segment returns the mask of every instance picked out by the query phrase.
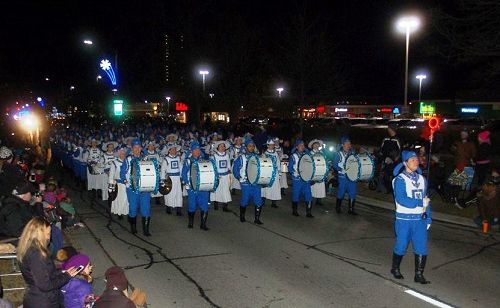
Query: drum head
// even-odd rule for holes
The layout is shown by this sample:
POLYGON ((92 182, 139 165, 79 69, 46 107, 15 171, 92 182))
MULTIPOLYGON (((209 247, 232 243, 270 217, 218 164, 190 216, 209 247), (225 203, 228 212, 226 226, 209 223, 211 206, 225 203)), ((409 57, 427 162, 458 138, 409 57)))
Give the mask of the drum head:
POLYGON ((305 154, 299 159, 298 166, 298 173, 302 180, 306 181, 310 181, 312 178, 314 174, 314 166, 313 157, 309 154, 305 154))
POLYGON ((190 175, 191 187, 193 190, 198 191, 199 189, 199 169, 198 162, 192 162, 190 171, 190 175))
POLYGON ((259 172, 260 167, 260 163, 257 156, 253 155, 248 159, 246 168, 248 181, 252 184, 255 184, 258 180, 260 176, 259 172))
POLYGON ((352 181, 357 181, 359 180, 360 172, 360 163, 357 155, 353 154, 352 154, 347 157, 345 164, 345 170, 347 178, 352 181))

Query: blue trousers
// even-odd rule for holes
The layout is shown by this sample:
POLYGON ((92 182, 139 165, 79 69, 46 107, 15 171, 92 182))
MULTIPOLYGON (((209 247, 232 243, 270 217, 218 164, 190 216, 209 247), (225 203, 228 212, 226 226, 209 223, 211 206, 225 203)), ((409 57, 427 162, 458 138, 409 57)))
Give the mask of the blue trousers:
POLYGON ((139 208, 142 217, 151 217, 151 207, 150 205, 151 193, 141 192, 138 193, 134 192, 132 188, 126 188, 126 190, 129 206, 129 217, 136 217, 139 208))
POLYGON ((408 220, 396 219, 395 224, 396 242, 394 248, 394 253, 402 256, 406 254, 407 248, 410 242, 412 243, 414 253, 420 255, 428 255, 427 244, 427 221, 423 219, 417 220, 408 220))
POLYGON ((312 198, 311 190, 311 186, 309 182, 306 182, 299 178, 293 178, 292 185, 292 202, 298 202, 300 201, 300 197, 302 196, 305 202, 311 202, 312 198))
POLYGON ((82 180, 86 180, 87 178, 87 164, 82 162, 78 162, 78 177, 82 180))
POLYGON ((188 212, 192 213, 196 212, 197 207, 198 208, 202 211, 206 212, 208 211, 209 193, 210 192, 204 191, 198 191, 198 192, 191 189, 187 189, 188 197, 188 212))
POLYGON ((357 182, 354 182, 350 180, 345 176, 340 175, 339 178, 339 184, 337 192, 337 198, 339 199, 343 199, 346 192, 348 193, 350 199, 355 199, 357 194, 357 190, 356 188, 357 182))
POLYGON ((241 186, 242 195, 240 201, 240 206, 246 208, 252 199, 255 207, 262 207, 261 186, 259 185, 252 185, 248 183, 242 183, 241 186))

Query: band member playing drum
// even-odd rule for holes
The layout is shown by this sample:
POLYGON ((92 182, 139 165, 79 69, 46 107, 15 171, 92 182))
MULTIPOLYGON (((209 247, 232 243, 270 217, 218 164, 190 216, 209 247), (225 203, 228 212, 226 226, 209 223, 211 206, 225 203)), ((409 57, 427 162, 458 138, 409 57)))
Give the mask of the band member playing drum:
POLYGON ((163 182, 168 176, 172 181, 172 189, 169 194, 164 196, 164 200, 166 207, 166 213, 171 215, 172 207, 176 209, 176 216, 182 216, 182 208, 183 204, 182 193, 181 175, 182 161, 180 156, 178 152, 180 150, 180 146, 174 143, 170 143, 166 146, 167 148, 167 154, 164 158, 161 165, 161 175, 160 177, 163 182))
MULTIPOLYGON (((147 141, 146 144, 147 144, 147 148, 144 154, 144 158, 147 160, 156 160, 156 163, 157 161, 159 167, 161 167, 162 159, 160 159, 160 155, 158 151, 157 150, 157 144, 153 141, 147 141)), ((157 205, 160 205, 160 200, 163 196, 159 193, 153 194, 152 192, 152 197, 157 205)))
POLYGON ((192 141, 190 147, 191 153, 189 157, 185 159, 182 169, 182 183, 186 188, 188 195, 188 228, 193 228, 194 217, 197 208, 201 209, 200 210, 200 215, 201 219, 200 228, 201 229, 206 231, 209 230, 206 224, 207 222, 208 213, 209 191, 195 191, 191 185, 191 166, 194 162, 199 161, 203 158, 201 150, 200 145, 197 141, 192 141))
MULTIPOLYGON (((230 150, 230 156, 232 164, 233 165, 235 160, 241 155, 245 152, 244 147, 242 144, 243 142, 243 138, 241 137, 237 137, 234 139, 234 143, 232 146, 230 150)), ((231 174, 232 179, 231 182, 230 188, 233 194, 235 193, 235 189, 239 190, 241 189, 240 182, 235 178, 233 174, 231 174)))
POLYGON ((215 162, 219 178, 218 179, 218 186, 215 192, 210 193, 210 200, 214 205, 214 210, 218 210, 218 204, 219 202, 223 204, 223 211, 228 213, 228 203, 232 201, 230 190, 231 175, 230 162, 230 156, 227 150, 229 147, 229 143, 226 141, 214 141, 214 149, 210 158, 215 162))
POLYGON ((237 180, 239 180, 241 185, 242 195, 240 201, 240 221, 245 223, 246 219, 245 216, 247 206, 252 198, 255 208, 255 215, 254 224, 263 224, 260 220, 261 211, 262 211, 261 185, 250 184, 248 181, 247 172, 247 163, 248 159, 255 151, 256 146, 253 140, 248 137, 245 141, 246 153, 241 155, 235 160, 233 168, 233 174, 237 180))
POLYGON ((339 184, 337 192, 336 208, 336 212, 340 214, 343 200, 345 193, 347 192, 349 196, 349 208, 348 213, 352 215, 358 215, 355 211, 356 186, 356 182, 350 180, 346 175, 345 166, 346 160, 348 156, 354 153, 351 147, 351 143, 348 137, 345 136, 341 138, 341 150, 335 155, 334 160, 333 166, 335 170, 338 174, 338 178, 339 184))
POLYGON ((305 147, 304 141, 297 139, 295 143, 294 148, 290 157, 289 166, 289 172, 292 177, 292 214, 297 217, 301 215, 298 214, 298 203, 302 195, 306 206, 306 217, 312 218, 312 203, 311 186, 310 182, 303 180, 300 176, 298 170, 298 164, 301 157, 307 153, 305 147))
POLYGON ((141 160, 145 160, 141 152, 142 148, 140 140, 134 139, 132 142, 132 148, 131 155, 127 157, 127 158, 122 165, 120 170, 120 174, 124 174, 126 178, 126 189, 129 206, 129 221, 131 228, 131 232, 136 235, 137 231, 137 212, 140 208, 142 219, 143 234, 146 236, 152 236, 149 230, 151 219, 151 209, 150 202, 151 196, 150 192, 141 192, 133 189, 131 181, 131 167, 133 159, 141 160))
MULTIPOLYGON (((277 208, 276 201, 281 199, 281 190, 280 183, 279 179, 275 179, 272 186, 262 188, 263 205, 266 199, 271 200, 271 207, 277 208)), ((276 166, 280 166, 280 157, 275 148, 275 142, 273 139, 269 139, 266 144, 267 144, 267 149, 264 153, 265 156, 272 158, 276 162, 276 166)))
POLYGON ((110 196, 113 192, 116 196, 111 204, 111 213, 117 215, 121 221, 122 215, 129 215, 129 206, 127 197, 126 186, 126 178, 125 174, 120 174, 121 167, 126 159, 126 155, 127 149, 122 147, 117 152, 118 157, 110 163, 110 168, 108 182, 108 193, 110 196))
POLYGON ((396 235, 396 241, 393 252, 393 258, 391 272, 396 279, 403 279, 400 269, 400 264, 410 242, 412 243, 415 256, 415 274, 414 281, 418 283, 425 284, 429 283, 423 275, 425 267, 428 252, 427 245, 428 230, 432 221, 431 216, 430 199, 426 197, 427 191, 427 183, 424 177, 418 173, 419 160, 415 152, 411 151, 402 151, 402 157, 403 163, 398 164, 393 171, 394 178, 393 185, 396 207, 395 231, 396 235), (399 173, 402 168, 403 172, 399 173))
MULTIPOLYGON (((321 199, 326 197, 326 189, 325 182, 324 180, 320 182, 315 182, 315 183, 311 185, 311 189, 312 197, 316 199, 316 205, 322 205, 321 200, 321 199)), ((313 155, 319 153, 319 154, 323 154, 322 148, 323 144, 323 141, 317 139, 311 140, 308 145, 308 146, 311 150, 311 154, 313 155)), ((326 176, 325 179, 326 181, 326 176)))

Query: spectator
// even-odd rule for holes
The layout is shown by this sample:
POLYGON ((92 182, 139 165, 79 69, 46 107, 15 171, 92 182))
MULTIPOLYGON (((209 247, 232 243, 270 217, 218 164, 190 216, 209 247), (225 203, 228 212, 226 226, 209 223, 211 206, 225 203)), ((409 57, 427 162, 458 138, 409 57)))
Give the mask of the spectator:
POLYGON ((488 131, 484 131, 478 134, 478 141, 479 145, 476 160, 476 167, 475 174, 477 178, 477 186, 482 187, 487 177, 490 173, 491 165, 491 156, 492 152, 491 142, 489 137, 491 133, 488 131))
POLYGON ((105 271, 105 277, 107 282, 105 291, 99 298, 95 304, 94 308, 135 308, 136 306, 132 300, 128 296, 128 281, 123 270, 119 266, 114 266, 105 271))
POLYGON ((9 196, 14 188, 15 184, 23 180, 24 178, 20 168, 13 162, 13 152, 8 148, 3 145, 0 149, 0 196, 9 196))
POLYGON ((63 300, 60 288, 70 281, 71 277, 73 277, 77 274, 77 270, 73 267, 69 268, 64 272, 57 270, 53 262, 50 258, 50 254, 47 248, 47 244, 50 239, 51 228, 49 223, 41 218, 37 217, 30 220, 24 229, 20 239, 17 251, 17 258, 20 263, 21 272, 27 286, 23 301, 23 308, 37 308, 41 307, 48 308, 58 308, 63 306, 63 300))
POLYGON ((455 166, 458 171, 461 172, 463 171, 465 167, 470 166, 473 159, 476 155, 476 148, 474 144, 468 140, 469 134, 465 131, 460 132, 460 141, 455 142, 452 147, 452 152, 455 152, 455 166))
POLYGON ((93 298, 92 279, 91 275, 92 267, 89 257, 83 254, 78 254, 73 256, 63 263, 62 267, 63 271, 73 267, 79 269, 78 275, 72 278, 67 284, 62 287, 62 291, 64 295, 64 308, 80 308, 85 306, 85 303, 88 298, 93 298))
POLYGON ((46 190, 43 195, 43 201, 44 201, 52 205, 55 205, 57 200, 56 191, 57 186, 53 183, 48 183, 46 186, 46 190))
POLYGON ((392 172, 399 158, 401 151, 401 144, 399 139, 396 134, 397 126, 393 124, 390 124, 387 130, 388 136, 384 139, 380 148, 379 155, 379 159, 378 163, 380 167, 381 172, 379 176, 379 186, 377 190, 381 191, 381 183, 385 188, 387 194, 392 193, 392 181, 393 177, 392 172))
POLYGON ((480 227, 483 221, 488 221, 491 226, 495 226, 499 224, 500 212, 500 193, 499 188, 500 182, 499 180, 500 178, 496 169, 492 171, 491 178, 487 183, 482 186, 482 190, 477 194, 478 198, 478 210, 479 216, 474 220, 480 227))

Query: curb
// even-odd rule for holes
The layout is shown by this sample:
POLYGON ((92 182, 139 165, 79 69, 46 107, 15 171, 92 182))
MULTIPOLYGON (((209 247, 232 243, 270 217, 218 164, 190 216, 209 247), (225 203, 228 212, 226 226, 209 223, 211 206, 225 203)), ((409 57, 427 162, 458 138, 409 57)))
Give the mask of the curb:
MULTIPOLYGON (((442 213, 436 212, 432 212, 432 220, 435 221, 458 225, 467 227, 471 227, 477 229, 477 226, 471 219, 442 213)), ((385 201, 375 199, 367 197, 360 195, 358 195, 356 199, 362 204, 366 206, 372 207, 376 207, 384 209, 391 211, 394 211, 395 207, 393 203, 385 201)))

